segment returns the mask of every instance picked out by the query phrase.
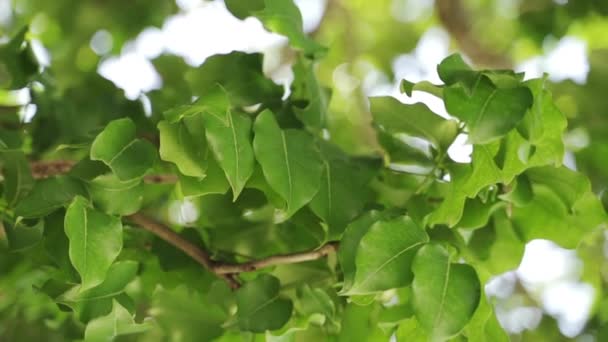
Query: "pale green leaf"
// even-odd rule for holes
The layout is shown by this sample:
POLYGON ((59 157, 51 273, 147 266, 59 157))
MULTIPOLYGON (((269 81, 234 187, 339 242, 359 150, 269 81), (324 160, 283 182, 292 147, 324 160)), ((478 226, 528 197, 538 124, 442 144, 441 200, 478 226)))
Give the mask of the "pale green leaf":
POLYGON ((81 291, 90 289, 102 283, 106 277, 108 270, 122 249, 122 225, 120 219, 105 214, 92 209, 84 198, 76 197, 66 211, 64 226, 69 240, 69 256, 73 265, 80 275, 81 279, 81 291))
POLYGON ((143 199, 144 186, 140 179, 134 179, 126 182, 122 182, 114 175, 102 175, 89 182, 89 190, 93 203, 101 210, 109 214, 120 215, 128 215, 137 212, 141 207, 143 199))
POLYGON ((202 127, 201 125, 198 130, 193 131, 185 121, 193 119, 189 117, 175 123, 170 123, 167 121, 159 121, 158 126, 160 137, 160 147, 159 151, 161 159, 167 161, 174 163, 182 174, 193 177, 204 177, 207 167, 206 162, 207 158, 206 154, 207 148, 205 139, 201 136, 196 137, 202 127))
POLYGON ((141 333, 148 330, 153 326, 148 321, 140 324, 136 323, 133 316, 122 306, 117 301, 113 301, 113 308, 111 313, 106 316, 98 318, 88 323, 86 327, 84 340, 87 342, 108 341, 112 341, 121 336, 141 333))

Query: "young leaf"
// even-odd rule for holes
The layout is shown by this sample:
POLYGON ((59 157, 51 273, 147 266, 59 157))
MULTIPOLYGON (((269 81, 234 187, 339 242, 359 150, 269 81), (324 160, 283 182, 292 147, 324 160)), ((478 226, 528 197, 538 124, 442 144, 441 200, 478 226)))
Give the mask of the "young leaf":
POLYGON ((418 248, 430 240, 424 229, 417 225, 408 217, 403 216, 386 221, 379 221, 373 224, 369 230, 362 238, 356 254, 356 272, 353 286, 348 290, 347 294, 352 295, 368 294, 408 285, 412 279, 412 274, 410 270, 412 260, 418 248))
POLYGON ((280 130, 272 112, 266 110, 257 117, 254 127, 255 136, 253 144, 256 157, 262 168, 265 177, 272 189, 281 195, 287 204, 286 213, 288 217, 312 200, 319 188, 323 165, 319 153, 311 136, 301 130, 280 130))
POLYGON ((235 201, 243 189, 247 181, 254 171, 255 161, 253 150, 251 143, 251 119, 244 115, 235 112, 228 107, 215 111, 210 110, 206 111, 203 117, 206 129, 206 137, 211 150, 214 154, 217 161, 224 171, 233 191, 233 198, 235 201))
POLYGON ((84 341, 89 342, 106 341, 113 340, 120 336, 135 334, 144 332, 152 328, 152 324, 147 322, 139 324, 135 322, 134 317, 122 306, 117 301, 113 301, 112 311, 109 315, 95 319, 88 323, 85 330, 85 336, 84 341))
POLYGON ((293 306, 292 301, 279 297, 280 284, 278 279, 272 276, 265 274, 261 274, 256 279, 246 283, 236 294, 238 311, 237 312, 238 325, 243 330, 255 332, 263 332, 267 330, 275 330, 280 328, 290 319, 293 306))
POLYGON ((91 147, 90 158, 93 160, 99 160, 105 163, 121 181, 126 181, 142 177, 148 169, 152 167, 156 157, 156 153, 155 149, 151 143, 135 138, 136 128, 132 120, 128 118, 111 121, 95 139, 91 147))
POLYGON ((200 136, 197 137, 198 132, 191 132, 188 126, 185 122, 188 118, 183 120, 175 123, 170 123, 167 121, 159 121, 158 126, 160 134, 160 147, 159 151, 161 159, 167 161, 174 163, 182 174, 193 177, 203 177, 207 168, 206 159, 207 148, 205 140, 200 136))
POLYGON ((488 77, 482 75, 475 84, 470 95, 466 91, 462 86, 454 86, 444 89, 444 98, 447 111, 452 115, 461 119, 467 124, 469 131, 469 142, 477 144, 484 144, 497 139, 505 135, 519 123, 533 103, 533 98, 529 88, 522 86, 511 88, 497 88, 488 77))
POLYGON ((99 212, 89 207, 87 201, 78 195, 67 209, 64 222, 66 234, 69 240, 69 255, 72 263, 81 277, 81 291, 95 287, 103 282, 110 267, 122 249, 122 225, 120 219, 99 212))
POLYGON ((413 305, 417 319, 432 339, 443 340, 455 335, 463 329, 472 317, 479 303, 480 297, 480 282, 474 269, 470 265, 453 263, 447 249, 437 244, 430 244, 421 248, 415 256, 412 267, 414 278, 412 286, 413 305))

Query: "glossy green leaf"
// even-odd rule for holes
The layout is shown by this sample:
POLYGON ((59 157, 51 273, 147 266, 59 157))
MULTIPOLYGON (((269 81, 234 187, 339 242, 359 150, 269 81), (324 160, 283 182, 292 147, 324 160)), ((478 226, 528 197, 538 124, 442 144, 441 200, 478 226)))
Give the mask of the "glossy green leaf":
POLYGON ((105 163, 121 181, 125 181, 142 177, 155 161, 156 155, 155 147, 148 142, 140 139, 136 139, 136 127, 132 120, 125 118, 112 121, 104 129, 95 139, 92 144, 90 156, 92 160, 99 160, 105 163))
POLYGON ((443 86, 433 84, 427 81, 423 81, 415 83, 413 83, 405 79, 403 79, 400 84, 400 89, 401 93, 404 93, 410 97, 412 96, 413 91, 420 91, 428 93, 437 96, 435 97, 443 98, 443 86))
POLYGON ((75 196, 83 196, 88 197, 86 190, 82 183, 70 177, 60 176, 61 177, 48 178, 37 182, 32 190, 18 204, 15 209, 15 215, 28 218, 41 217, 46 215, 61 207, 68 205, 75 196))
POLYGON ((102 283, 106 277, 108 270, 122 249, 123 234, 121 221, 117 218, 92 209, 84 198, 77 196, 67 209, 65 217, 65 231, 69 241, 69 254, 71 262, 81 276, 81 291, 90 289, 102 283))
POLYGON ((411 136, 422 138, 428 140, 437 148, 447 148, 452 142, 457 134, 457 123, 452 120, 447 120, 434 113, 425 105, 421 103, 411 104, 404 104, 392 97, 370 97, 371 110, 375 123, 381 126, 389 133, 405 133, 411 136))
POLYGON ((121 336, 136 334, 144 332, 148 330, 153 326, 149 322, 139 323, 141 324, 136 323, 132 314, 131 314, 122 306, 117 301, 113 301, 113 307, 112 312, 108 315, 94 320, 88 323, 85 330, 84 341, 111 341, 121 336))
POLYGON ((238 113, 227 107, 220 110, 208 110, 203 117, 206 129, 206 137, 209 143, 209 146, 219 164, 224 171, 233 191, 233 199, 236 200, 253 172, 255 165, 255 161, 251 139, 251 119, 243 114, 238 113))
POLYGON ((399 217, 386 221, 378 221, 372 225, 360 241, 356 256, 356 270, 354 282, 352 288, 348 289, 347 294, 366 294, 406 286, 412 281, 412 274, 410 270, 412 260, 418 249, 430 240, 424 229, 417 225, 408 217, 399 217))
POLYGON ((63 294, 59 299, 59 301, 68 303, 73 302, 78 302, 89 301, 106 298, 111 298, 118 295, 123 292, 126 286, 136 277, 139 264, 134 261, 126 260, 124 261, 119 261, 111 265, 108 271, 108 276, 103 282, 96 286, 87 290, 81 291, 81 286, 76 286, 69 291, 63 294))
POLYGON ((527 87, 521 86, 510 88, 498 88, 485 76, 480 76, 479 80, 475 83, 470 96, 462 86, 447 87, 444 91, 444 98, 447 111, 452 115, 464 121, 467 125, 469 132, 469 141, 478 144, 488 143, 505 135, 519 123, 533 103, 533 95, 527 87))
POLYGON ((478 72, 472 70, 465 62, 459 54, 452 54, 444 59, 437 67, 438 74, 442 81, 447 85, 452 85, 459 82, 463 84, 468 88, 472 88, 474 84, 479 76, 478 72))
POLYGON ((281 328, 289 319, 291 316, 293 305, 291 301, 280 297, 279 293, 280 287, 279 279, 269 275, 261 274, 256 279, 246 283, 236 294, 238 311, 237 312, 238 326, 243 330, 257 332, 263 332, 267 330, 273 330, 281 328))
POLYGON ((175 123, 170 123, 167 121, 159 121, 158 126, 160 134, 160 146, 159 153, 162 160, 168 161, 174 163, 182 174, 193 177, 204 177, 207 167, 207 148, 205 139, 196 135, 201 132, 193 131, 184 121, 189 119, 185 119, 175 123))
POLYGON ((424 342, 429 341, 429 336, 425 330, 418 321, 416 317, 412 317, 399 324, 399 326, 396 332, 396 338, 398 342, 424 342))
POLYGON ((211 194, 223 194, 227 192, 230 186, 223 170, 217 164, 217 163, 212 156, 208 161, 208 168, 206 172, 206 176, 202 178, 189 177, 180 175, 178 184, 177 186, 179 194, 184 197, 196 197, 211 194))
POLYGON ((303 206, 310 202, 319 189, 323 165, 319 153, 311 136, 302 131, 294 130, 281 130, 276 121, 271 111, 264 111, 257 118, 254 127, 255 136, 253 144, 256 157, 262 168, 265 177, 272 189, 278 193, 287 203, 285 210, 288 217, 292 215, 303 206))
POLYGON ((460 332, 470 320, 478 306, 480 298, 480 282, 474 269, 470 265, 454 263, 447 249, 437 244, 430 244, 421 248, 415 256, 412 268, 414 275, 412 287, 413 305, 416 316, 421 325, 433 339, 446 339, 460 332))

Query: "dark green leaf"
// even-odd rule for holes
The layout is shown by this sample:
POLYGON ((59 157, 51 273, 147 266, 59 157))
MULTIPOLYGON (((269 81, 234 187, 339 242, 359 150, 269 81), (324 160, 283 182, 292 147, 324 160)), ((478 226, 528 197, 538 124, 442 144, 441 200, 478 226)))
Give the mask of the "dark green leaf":
POLYGON ((279 280, 269 275, 261 274, 256 279, 246 283, 237 293, 237 305, 238 309, 237 314, 238 324, 240 328, 247 331, 260 332, 271 330, 279 329, 290 319, 293 306, 292 302, 287 299, 281 298, 279 294, 280 286, 279 280))
POLYGON ((88 197, 86 190, 82 183, 70 177, 61 176, 59 177, 45 179, 37 182, 31 192, 19 202, 15 210, 16 215, 28 218, 41 217, 46 215, 61 207, 65 206, 72 201, 75 196, 83 196, 88 197))

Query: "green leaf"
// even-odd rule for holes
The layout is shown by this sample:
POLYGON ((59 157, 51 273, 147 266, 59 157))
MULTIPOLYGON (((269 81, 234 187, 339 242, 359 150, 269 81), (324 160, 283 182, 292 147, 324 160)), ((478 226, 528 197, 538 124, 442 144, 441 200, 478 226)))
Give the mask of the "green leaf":
POLYGON ((206 129, 205 134, 211 150, 214 154, 217 161, 224 171, 233 191, 233 199, 236 200, 254 171, 255 161, 253 150, 251 143, 251 119, 226 107, 219 110, 207 110, 203 116, 206 129))
POLYGON ((465 122, 469 130, 469 142, 477 144, 484 144, 500 138, 517 126, 533 103, 533 97, 531 92, 527 87, 519 86, 512 88, 498 88, 485 76, 481 76, 473 87, 470 96, 462 86, 454 86, 444 89, 444 96, 446 108, 449 113, 465 122))
POLYGON ((2 174, 4 178, 3 189, 3 196, 10 207, 14 206, 22 198, 34 187, 34 180, 31 173, 29 164, 23 152, 19 150, 10 150, 0 146, 0 159, 2 166, 2 174))
POLYGON ((12 252, 25 250, 38 244, 43 239, 44 225, 44 220, 40 219, 30 226, 21 220, 13 224, 4 224, 4 228, 8 242, 9 248, 12 252))
POLYGON ((305 125, 317 129, 321 129, 326 127, 330 97, 330 90, 321 86, 315 75, 314 64, 300 57, 294 67, 295 78, 291 98, 298 102, 303 102, 307 105, 303 107, 297 106, 295 110, 296 115, 301 122, 305 125))
POLYGON ((118 218, 101 213, 89 207, 87 201, 81 197, 76 197, 67 209, 65 217, 65 231, 69 241, 69 254, 71 262, 81 276, 81 291, 95 287, 103 282, 110 267, 122 249, 122 224, 118 218))
POLYGON ((186 285, 182 284, 174 289, 168 289, 158 288, 153 295, 153 302, 150 312, 163 330, 168 341, 210 341, 222 335, 223 331, 221 324, 226 320, 226 315, 219 306, 209 303, 200 293, 188 289, 186 285))
POLYGON ((93 203, 103 211, 109 214, 125 216, 137 212, 141 207, 143 199, 144 186, 140 179, 134 179, 130 181, 122 182, 114 175, 103 175, 92 180, 89 184, 89 190, 93 203))
POLYGON ((356 268, 356 258, 357 250, 363 237, 374 223, 383 217, 379 211, 369 211, 358 218, 348 225, 340 242, 340 247, 338 251, 338 259, 344 275, 342 292, 345 292, 353 286, 356 268))
POLYGON ((468 89, 472 88, 474 84, 479 76, 478 72, 474 71, 467 65, 459 54, 452 54, 444 59, 437 67, 437 71, 439 76, 444 83, 449 86, 459 82, 464 84, 468 89))
POLYGON ((427 333, 415 317, 412 317, 400 323, 396 333, 396 337, 398 342, 426 342, 430 340, 427 333))
MULTIPOLYGON (((211 56, 199 67, 188 72, 186 78, 195 94, 202 97, 196 103, 198 108, 190 106, 181 109, 179 113, 188 108, 191 108, 190 114, 202 111, 209 106, 221 105, 222 100, 214 97, 209 98, 209 93, 219 95, 214 91, 220 84, 229 96, 230 103, 235 107, 254 105, 260 103, 279 102, 283 93, 283 89, 265 76, 262 70, 262 54, 248 54, 241 52, 233 52, 229 54, 211 56)), ((172 121, 165 113, 168 120, 172 121)))
POLYGON ((108 271, 109 276, 100 284, 87 290, 82 291, 80 285, 75 286, 70 290, 62 295, 58 300, 60 302, 69 303, 95 300, 114 297, 122 293, 128 284, 135 279, 139 266, 137 262, 129 260, 119 261, 111 265, 108 271))
POLYGON ((353 286, 345 293, 349 295, 368 294, 408 285, 412 280, 412 274, 410 270, 412 260, 417 250, 423 245, 429 241, 429 237, 424 230, 417 225, 408 217, 403 216, 386 221, 379 221, 373 224, 369 230, 361 239, 356 255, 356 271, 353 286))
POLYGON ((415 256, 412 269, 414 274, 414 280, 412 286, 413 305, 416 316, 421 325, 433 339, 448 339, 462 330, 470 320, 478 306, 480 298, 480 283, 475 271, 471 266, 464 264, 458 264, 452 263, 452 258, 449 254, 447 249, 437 244, 430 244, 421 248, 415 256))
POLYGON ((246 283, 236 292, 238 312, 237 313, 238 324, 241 330, 256 332, 263 332, 267 330, 275 330, 280 328, 290 319, 293 307, 292 302, 279 296, 280 284, 278 279, 270 275, 262 274, 255 279, 246 283))
POLYGON ((0 47, 0 72, 2 75, 2 79, 0 79, 0 88, 17 89, 25 87, 32 79, 34 75, 38 72, 40 67, 27 35, 30 29, 26 26, 21 29, 9 42, 0 47))
POLYGON ((88 342, 91 341, 110 341, 115 339, 120 336, 142 333, 152 328, 151 323, 147 322, 139 324, 136 323, 133 316, 122 306, 117 301, 113 301, 112 311, 109 315, 95 319, 86 325, 84 340, 88 342))
POLYGON ((264 4, 264 0, 252 0, 248 1, 234 0, 225 0, 226 6, 231 13, 236 17, 240 19, 244 19, 250 16, 252 12, 263 10, 265 5, 264 4))
POLYGON ((421 103, 411 104, 404 104, 392 97, 370 97, 371 111, 373 115, 375 123, 381 126, 389 133, 405 133, 411 136, 417 137, 428 140, 437 148, 442 148, 447 149, 453 141, 457 134, 458 129, 456 121, 444 119, 430 110, 426 105, 421 103))
POLYGON ((132 120, 128 118, 111 121, 95 139, 91 147, 90 158, 93 160, 99 160, 105 163, 121 181, 126 181, 143 177, 147 170, 151 168, 156 158, 156 152, 154 146, 150 143, 136 138, 136 127, 132 120))
POLYGON ((428 93, 442 99, 443 97, 443 86, 433 84, 427 81, 422 81, 417 83, 413 83, 405 79, 403 79, 400 84, 400 91, 410 97, 412 96, 413 91, 420 91, 428 93))
POLYGON ((312 200, 319 189, 323 165, 319 153, 311 136, 300 130, 280 130, 272 112, 266 110, 257 117, 254 127, 255 136, 253 144, 256 157, 262 168, 265 177, 272 189, 278 193, 287 202, 286 215, 288 217, 312 200))
POLYGON ((203 127, 199 125, 189 125, 184 121, 199 121, 194 117, 189 117, 175 123, 170 123, 167 121, 159 121, 158 126, 160 134, 160 146, 159 153, 162 160, 168 161, 174 163, 182 174, 193 177, 204 177, 207 167, 207 148, 205 140, 201 136, 197 136, 203 127))
POLYGON ((564 167, 557 168, 553 167, 540 167, 527 170, 526 174, 533 183, 538 184, 542 184, 550 188, 559 196, 568 208, 572 208, 578 199, 587 192, 591 191, 591 186, 588 179, 581 174, 564 167))
POLYGON ((310 207, 313 212, 327 223, 329 227, 329 239, 336 239, 340 237, 347 224, 360 213, 369 198, 370 191, 367 185, 373 175, 370 167, 364 163, 353 160, 349 160, 345 156, 326 153, 326 157, 323 163, 324 167, 319 190, 310 203, 310 207))
POLYGON ((318 58, 324 56, 327 49, 306 36, 303 30, 303 26, 302 17, 298 8, 292 0, 264 0, 264 9, 253 13, 252 14, 259 18, 268 30, 284 35, 288 38, 291 46, 303 50, 306 56, 310 58, 318 58))
POLYGON ((212 156, 208 161, 208 167, 206 176, 202 178, 198 178, 179 175, 179 181, 177 185, 178 191, 179 194, 184 197, 195 197, 213 194, 223 194, 227 192, 230 186, 223 171, 212 156))
POLYGON ((88 197, 86 190, 82 183, 72 178, 63 176, 40 180, 37 182, 32 190, 17 205, 15 209, 15 215, 29 218, 42 217, 70 203, 75 196, 83 196, 88 197))

